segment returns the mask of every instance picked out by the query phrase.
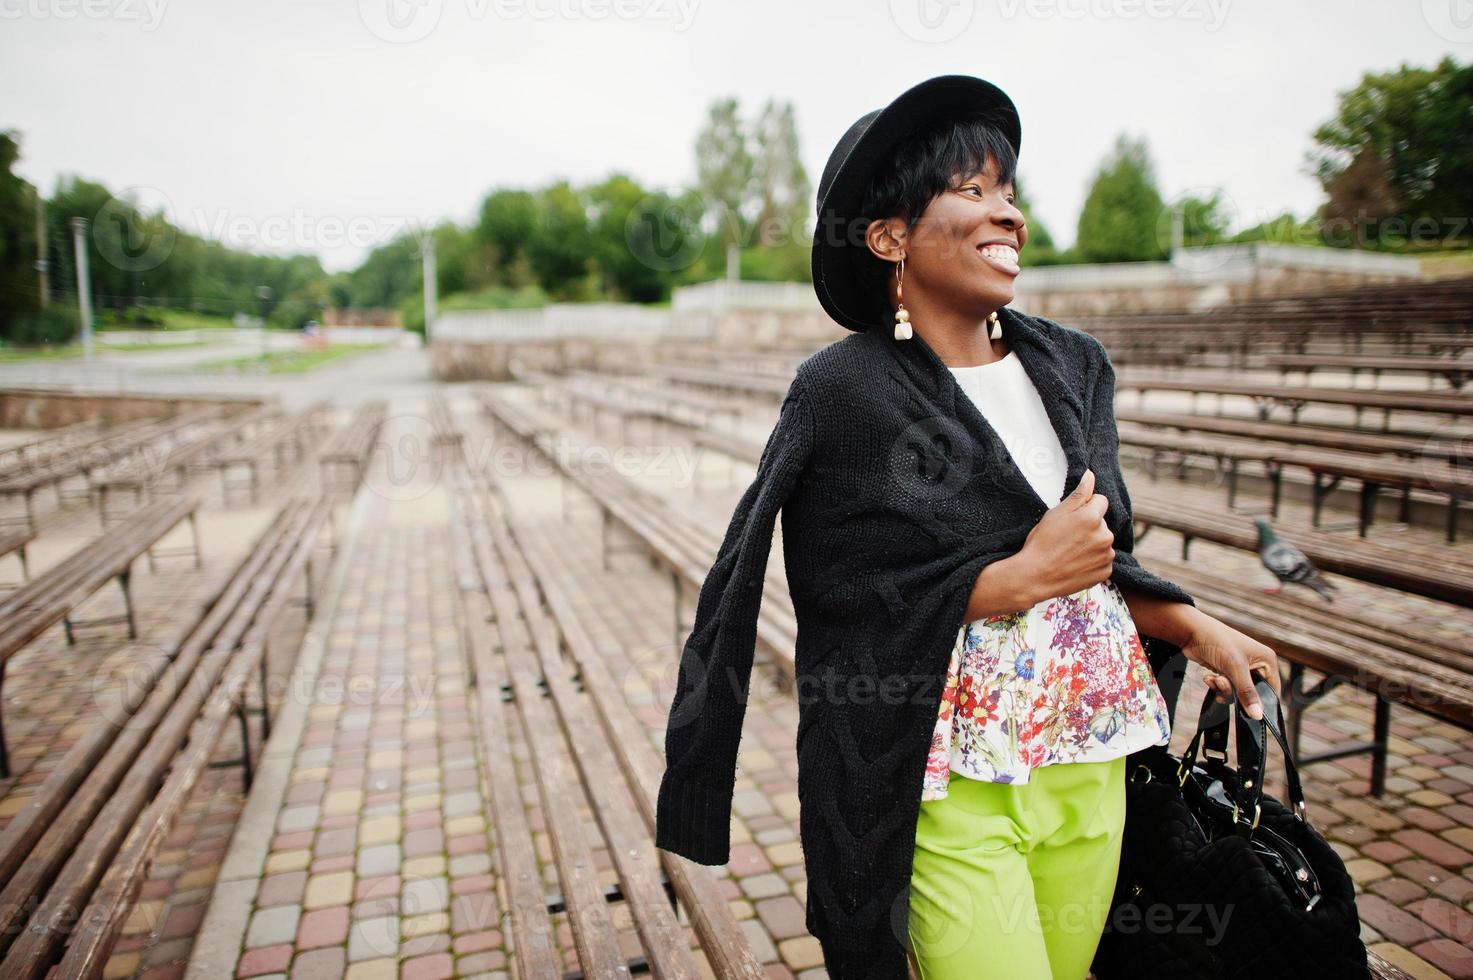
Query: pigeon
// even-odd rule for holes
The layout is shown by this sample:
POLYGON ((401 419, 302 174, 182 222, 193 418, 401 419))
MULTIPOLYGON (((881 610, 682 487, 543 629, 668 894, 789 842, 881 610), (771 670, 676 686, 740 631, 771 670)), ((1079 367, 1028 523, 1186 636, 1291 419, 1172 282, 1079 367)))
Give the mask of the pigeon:
POLYGON ((1334 602, 1329 590, 1337 587, 1322 577, 1318 570, 1300 550, 1290 543, 1278 538, 1267 521, 1261 518, 1255 518, 1258 531, 1258 549, 1261 560, 1265 567, 1272 572, 1281 583, 1278 588, 1264 590, 1277 595, 1282 589, 1282 583, 1287 582, 1302 584, 1312 589, 1328 602, 1334 602))

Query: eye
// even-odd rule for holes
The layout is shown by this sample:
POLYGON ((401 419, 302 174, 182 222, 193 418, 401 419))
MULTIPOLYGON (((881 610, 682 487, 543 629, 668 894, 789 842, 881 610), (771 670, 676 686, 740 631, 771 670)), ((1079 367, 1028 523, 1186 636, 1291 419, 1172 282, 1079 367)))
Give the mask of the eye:
POLYGON ((962 186, 960 190, 964 191, 971 190, 976 192, 976 196, 981 197, 982 195, 982 191, 979 185, 970 183, 962 186))

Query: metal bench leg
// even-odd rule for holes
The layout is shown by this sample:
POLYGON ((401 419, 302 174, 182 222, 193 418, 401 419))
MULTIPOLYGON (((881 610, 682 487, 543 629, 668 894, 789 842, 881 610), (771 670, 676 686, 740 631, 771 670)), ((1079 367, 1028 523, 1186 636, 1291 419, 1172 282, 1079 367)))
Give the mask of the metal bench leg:
POLYGON ((1373 481, 1363 480, 1360 495, 1360 507, 1358 535, 1365 538, 1373 516, 1379 484, 1373 481))
POLYGON ((1455 542, 1456 536, 1459 503, 1461 498, 1458 494, 1454 493, 1449 496, 1446 529, 1446 541, 1450 544, 1455 542))
POLYGON ((241 693, 242 700, 238 703, 236 713, 239 724, 242 743, 242 751, 241 762, 243 769, 243 777, 244 787, 247 792, 251 789, 253 780, 253 765, 251 757, 249 727, 243 692, 241 693))
POLYGON ((1371 790, 1373 795, 1379 798, 1384 795, 1386 772, 1386 760, 1388 749, 1390 701, 1378 693, 1376 703, 1374 722, 1374 738, 1375 746, 1372 756, 1371 790))
POLYGON ((128 639, 137 639, 137 630, 130 587, 131 569, 131 564, 121 571, 118 576, 120 586, 124 597, 126 618, 128 629, 128 639))
POLYGON ((305 596, 303 602, 304 614, 309 622, 315 617, 314 600, 313 569, 313 560, 309 557, 306 561, 304 570, 305 580, 305 596))
POLYGON ((269 697, 269 644, 263 644, 259 673, 259 686, 261 701, 260 713, 262 730, 261 734, 263 742, 269 737, 271 729, 271 717, 269 697))
POLYGON ((189 517, 195 562, 195 569, 202 569, 202 560, 201 543, 196 512, 190 512, 189 517))

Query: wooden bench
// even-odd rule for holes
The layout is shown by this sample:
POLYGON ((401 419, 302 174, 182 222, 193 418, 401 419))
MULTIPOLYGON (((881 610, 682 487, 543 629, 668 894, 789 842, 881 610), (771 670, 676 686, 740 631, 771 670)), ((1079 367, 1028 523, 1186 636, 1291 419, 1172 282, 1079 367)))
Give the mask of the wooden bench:
POLYGON ((1272 595, 1250 585, 1225 580, 1187 564, 1154 559, 1153 570, 1186 588, 1204 611, 1273 648, 1280 657, 1290 663, 1290 679, 1283 692, 1291 743, 1297 761, 1305 764, 1346 755, 1372 754, 1372 793, 1383 795, 1390 706, 1394 701, 1473 731, 1473 660, 1462 646, 1408 630, 1404 623, 1387 625, 1351 610, 1288 594, 1272 595), (1299 721, 1305 708, 1341 683, 1349 683, 1376 696, 1374 740, 1338 746, 1320 754, 1301 756, 1298 751, 1299 721), (1305 668, 1327 675, 1315 688, 1304 687, 1305 668))
MULTIPOLYGON (((606 569, 613 554, 642 553, 670 573, 675 596, 673 607, 673 641, 681 646, 688 631, 687 611, 694 615, 694 604, 705 575, 717 555, 721 541, 720 533, 673 507, 660 496, 640 488, 628 478, 603 468, 591 475, 582 464, 583 454, 574 450, 553 452, 544 433, 556 427, 553 422, 529 420, 526 410, 511 407, 506 400, 489 394, 484 401, 487 412, 547 458, 599 508, 601 555, 606 569), (632 547, 618 543, 611 532, 616 527, 624 529, 634 542, 632 547)), ((766 579, 769 584, 758 618, 758 641, 784 686, 791 687, 794 676, 794 654, 796 643, 796 617, 777 563, 769 562, 766 579)))
POLYGON ((209 466, 217 454, 238 448, 246 434, 259 432, 263 426, 269 426, 280 414, 275 406, 261 406, 213 425, 204 431, 193 434, 191 439, 176 444, 158 459, 149 453, 136 454, 123 462, 109 466, 92 478, 101 521, 104 527, 124 511, 108 511, 109 495, 130 490, 134 507, 170 473, 175 477, 175 489, 181 490, 188 483, 190 466, 209 466))
POLYGON ((34 495, 45 486, 54 487, 59 507, 66 499, 93 499, 92 473, 136 455, 167 453, 170 447, 179 443, 181 434, 218 416, 214 411, 204 409, 163 420, 148 421, 127 427, 124 431, 103 437, 36 468, 10 473, 0 478, 0 497, 24 497, 24 516, 0 518, 0 525, 24 523, 27 528, 35 528, 34 495), (67 480, 80 476, 86 487, 79 493, 68 493, 64 485, 67 480))
POLYGON ((379 430, 387 413, 387 400, 374 398, 359 405, 347 424, 337 429, 318 453, 323 488, 351 492, 359 484, 379 430), (344 469, 350 472, 348 479, 337 479, 344 469))
POLYGON ((21 587, 29 578, 27 555, 27 547, 38 535, 34 529, 18 528, 0 529, 0 558, 15 554, 19 560, 20 578, 16 583, 8 583, 0 587, 11 589, 21 587))
POLYGON ((239 723, 245 754, 231 763, 243 765, 247 788, 251 777, 251 745, 247 693, 253 678, 260 684, 261 736, 269 732, 269 700, 266 696, 267 642, 293 597, 294 584, 305 578, 310 599, 312 555, 323 527, 331 522, 326 500, 292 499, 285 504, 239 566, 207 589, 192 621, 142 665, 141 675, 109 697, 99 720, 70 750, 0 835, 0 976, 38 980, 44 976, 99 977, 152 864, 232 718, 239 723))
POLYGON ((604 391, 592 391, 587 383, 553 374, 520 369, 517 373, 517 380, 536 385, 542 405, 557 404, 574 423, 579 420, 579 408, 586 408, 591 415, 594 431, 601 434, 603 417, 612 416, 618 424, 620 442, 628 443, 630 422, 643 419, 648 425, 651 439, 661 423, 672 423, 676 420, 667 404, 655 404, 650 398, 631 397, 629 393, 635 390, 632 386, 603 384, 604 391))
POLYGON ((1290 371, 1303 373, 1306 385, 1313 371, 1322 369, 1348 371, 1353 383, 1362 371, 1371 372, 1373 387, 1383 373, 1421 374, 1427 377, 1430 387, 1435 386, 1435 379, 1442 376, 1454 390, 1460 390, 1473 374, 1473 362, 1460 358, 1398 355, 1374 355, 1358 354, 1334 355, 1326 354, 1294 355, 1271 355, 1266 358, 1266 366, 1278 369, 1282 380, 1287 381, 1290 371))
POLYGON ((427 406, 433 434, 433 444, 436 449, 449 451, 454 455, 459 453, 462 439, 462 433, 456 424, 445 395, 437 390, 427 398, 427 406))
POLYGON ((1353 409, 1355 426, 1360 426, 1361 414, 1370 408, 1383 411, 1383 430, 1389 429, 1391 412, 1395 411, 1420 415, 1464 418, 1473 415, 1473 400, 1461 394, 1444 392, 1416 393, 1358 389, 1267 384, 1234 380, 1219 373, 1196 373, 1188 377, 1153 374, 1131 371, 1117 374, 1116 391, 1136 391, 1142 403, 1146 393, 1152 391, 1190 392, 1194 405, 1199 396, 1210 395, 1243 397, 1254 402, 1260 419, 1266 421, 1275 406, 1289 407, 1292 421, 1297 423, 1299 414, 1306 404, 1334 405, 1353 409))
POLYGON ((642 379, 628 375, 611 375, 582 370, 572 370, 565 376, 569 381, 595 386, 633 406, 652 408, 663 415, 662 420, 684 426, 704 428, 725 419, 736 425, 753 404, 750 400, 740 397, 709 394, 682 388, 673 388, 654 379, 642 379))
POLYGON ((104 426, 100 419, 89 419, 68 425, 44 430, 32 437, 0 447, 0 474, 7 474, 14 470, 35 467, 75 449, 96 437, 104 426))
POLYGON ((461 543, 461 615, 475 682, 483 771, 510 909, 511 941, 521 977, 611 977, 646 971, 660 977, 695 978, 704 975, 690 949, 677 911, 685 908, 714 976, 755 979, 767 976, 708 868, 653 847, 654 805, 661 768, 655 751, 585 630, 571 617, 565 594, 532 572, 522 546, 512 536, 503 507, 484 482, 459 469, 455 495, 455 539, 461 543), (525 736, 561 891, 551 896, 544 894, 536 851, 513 773, 512 732, 525 736), (586 796, 619 882, 602 886, 578 813, 586 796), (580 969, 565 973, 553 947, 551 914, 567 912, 580 969), (643 953, 630 959, 622 949, 609 906, 622 901, 640 937, 643 953))
MULTIPOLYGON (((1473 609, 1473 560, 1444 547, 1427 548, 1403 541, 1387 544, 1357 539, 1301 525, 1277 524, 1274 531, 1299 548, 1320 570, 1473 609)), ((1142 541, 1151 528, 1158 526, 1182 534, 1181 560, 1188 560, 1190 543, 1197 538, 1256 554, 1258 549, 1257 529, 1249 516, 1187 505, 1161 492, 1132 492, 1132 517, 1140 527, 1135 540, 1142 541)), ((1271 573, 1264 571, 1266 582, 1271 573)))
MULTIPOLYGON (((68 647, 75 644, 75 628, 126 622, 130 640, 138 635, 130 587, 133 563, 141 554, 147 554, 151 570, 156 556, 184 553, 193 555, 196 568, 201 566, 196 513, 199 503, 195 497, 176 500, 160 500, 144 506, 52 567, 0 598, 0 690, 3 686, 5 667, 14 654, 57 622, 63 622, 68 647), (111 578, 117 578, 126 609, 123 615, 80 620, 74 618, 74 610, 111 578), (189 521, 193 540, 188 548, 157 549, 156 543, 178 524, 189 521)), ((0 778, 11 774, 0 715, 0 778)))
POLYGON ((791 383, 791 378, 735 374, 717 369, 664 362, 660 363, 641 363, 613 357, 606 357, 600 361, 600 367, 643 377, 729 392, 766 401, 782 401, 791 383))
POLYGON ((1207 433, 1309 448, 1349 449, 1370 454, 1388 454, 1411 459, 1438 459, 1457 465, 1473 465, 1473 454, 1464 440, 1426 431, 1411 431, 1388 434, 1328 425, 1264 422, 1248 418, 1214 415, 1162 412, 1122 407, 1116 408, 1116 420, 1121 426, 1134 425, 1140 428, 1173 430, 1185 433, 1207 433))
POLYGON ((319 439, 324 415, 331 407, 331 399, 323 398, 292 415, 275 419, 254 437, 229 449, 217 452, 210 461, 220 474, 223 497, 227 499, 231 489, 242 486, 248 490, 252 504, 259 498, 259 470, 262 463, 268 461, 278 475, 283 472, 288 461, 303 458, 305 450, 319 439), (232 484, 230 474, 238 468, 245 468, 249 474, 249 479, 232 484))

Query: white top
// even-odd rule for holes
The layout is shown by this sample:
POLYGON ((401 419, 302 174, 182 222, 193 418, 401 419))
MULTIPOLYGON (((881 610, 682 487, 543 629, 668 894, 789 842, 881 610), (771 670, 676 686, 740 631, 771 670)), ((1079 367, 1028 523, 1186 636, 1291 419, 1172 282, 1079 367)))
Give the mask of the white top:
POLYGON ((1021 360, 1011 350, 1003 357, 987 364, 950 368, 961 387, 998 434, 1021 471, 1045 503, 1051 506, 1063 499, 1067 469, 1067 459, 1044 405, 1021 360))
MULTIPOLYGON (((1026 611, 985 617, 960 626, 933 732, 922 796, 923 801, 945 798, 951 775, 993 782, 1027 783, 1033 769, 1052 763, 1107 761, 1170 739, 1169 716, 1124 598, 1111 579, 1069 595, 1042 600, 1026 611)), ((988 364, 951 369, 966 395, 971 397, 1041 498, 1051 506, 1063 498, 1067 461, 1044 404, 1020 360, 1012 353, 988 364)))

